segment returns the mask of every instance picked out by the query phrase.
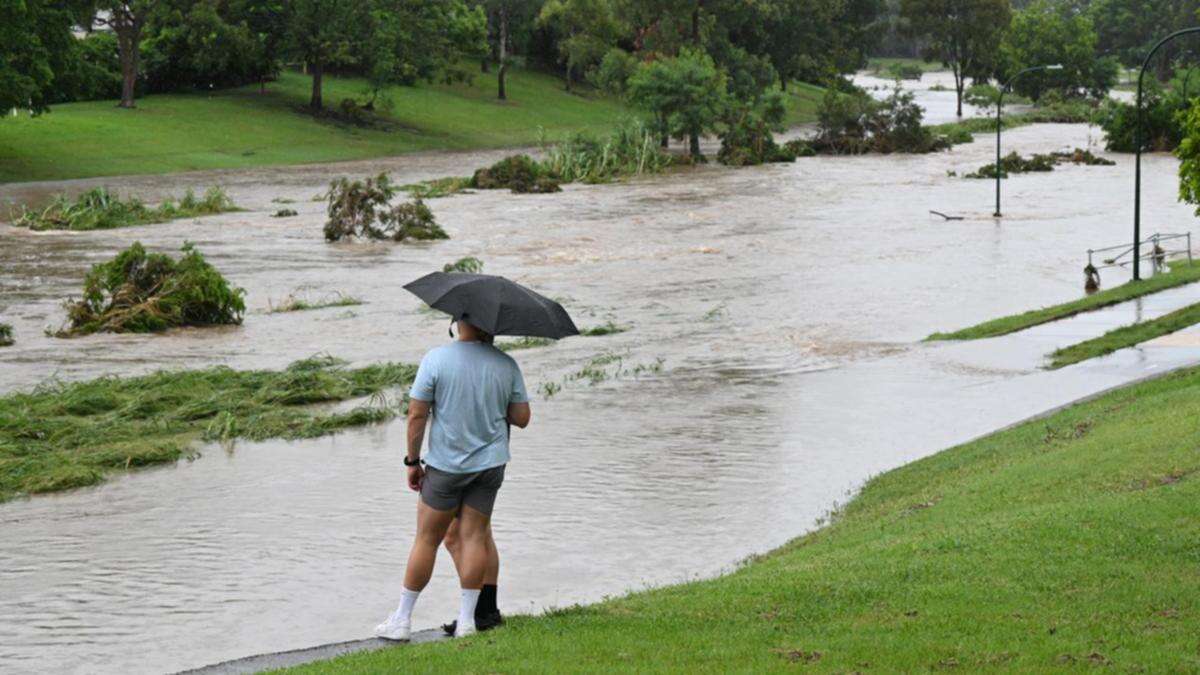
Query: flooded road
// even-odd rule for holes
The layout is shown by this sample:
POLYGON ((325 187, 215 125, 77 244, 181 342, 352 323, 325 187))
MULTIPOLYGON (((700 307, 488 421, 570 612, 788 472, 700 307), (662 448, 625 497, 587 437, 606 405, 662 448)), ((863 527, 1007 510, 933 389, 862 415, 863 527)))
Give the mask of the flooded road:
MULTIPOLYGON (((1012 338, 960 345, 920 344, 926 334, 1081 295, 1086 250, 1129 239, 1133 158, 1116 154, 1117 167, 1067 167, 1005 181, 1005 219, 992 220, 992 182, 954 178, 990 161, 994 148, 987 137, 936 155, 803 159, 795 163, 734 170, 716 166, 619 185, 568 186, 558 195, 470 194, 429 202, 452 240, 423 245, 325 244, 321 236, 325 205, 310 200, 334 176, 388 170, 401 182, 470 171, 498 153, 432 155, 328 166, 98 181, 152 198, 221 181, 245 212, 104 233, 30 233, 0 226, 0 317, 16 326, 17 346, 0 350, 0 390, 26 389, 54 376, 70 379, 219 364, 274 368, 321 351, 359 363, 415 359, 446 339, 446 323, 401 289, 402 283, 465 255, 563 301, 582 328, 612 319, 630 331, 515 353, 531 390, 563 382, 597 355, 616 354, 627 372, 662 361, 661 372, 625 373, 596 384, 568 380, 557 395, 536 394, 532 427, 514 435, 514 459, 497 507, 495 527, 503 558, 500 603, 505 612, 534 611, 715 573, 802 533, 870 476, 1084 395, 1196 358, 1196 350, 1137 351, 1055 372, 1039 370, 1041 347, 1070 339, 1044 330, 1036 350, 1012 338), (156 336, 97 336, 63 342, 40 334, 63 320, 60 301, 78 290, 85 269, 135 240, 162 251, 191 241, 248 296, 245 326, 156 336), (265 311, 288 294, 333 292, 362 297, 363 306, 276 315, 265 311), (298 217, 275 219, 276 199, 291 199, 298 217), (945 223, 930 208, 966 218, 945 223)), ((203 447, 200 460, 124 475, 100 487, 0 504, 0 672, 165 672, 258 653, 363 637, 395 606, 416 498, 402 486, 403 421, 314 440, 203 447)), ((1175 159, 1155 155, 1144 159, 1145 232, 1190 230, 1191 210, 1175 202, 1175 159)), ((1080 125, 1038 125, 1005 133, 1006 151, 1043 152, 1099 143, 1100 131, 1080 125)), ((414 618, 421 628, 452 618, 458 592, 445 556, 414 618)), ((0 186, 0 199, 21 199, 64 186, 0 186)))

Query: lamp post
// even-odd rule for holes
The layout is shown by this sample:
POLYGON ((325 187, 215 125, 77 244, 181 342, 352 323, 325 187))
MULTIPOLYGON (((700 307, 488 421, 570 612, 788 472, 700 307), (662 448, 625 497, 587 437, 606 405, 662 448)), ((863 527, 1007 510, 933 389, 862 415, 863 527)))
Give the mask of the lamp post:
POLYGON ((996 133, 996 144, 995 183, 996 200, 994 217, 1001 218, 1001 141, 1002 121, 1001 117, 1003 98, 1005 93, 1020 76, 1027 73, 1042 70, 1062 70, 1063 66, 1058 64, 1034 66, 1020 71, 1006 82, 1001 88, 997 104, 996 133))
POLYGON ((1139 74, 1135 113, 1136 119, 1134 139, 1135 151, 1135 187, 1133 247, 1133 281, 1140 280, 1140 211, 1141 159, 1143 140, 1142 130, 1144 117, 1142 108, 1144 75, 1153 57, 1162 46, 1180 36, 1200 32, 1200 27, 1193 27, 1174 32, 1158 42, 1145 57, 1139 74))

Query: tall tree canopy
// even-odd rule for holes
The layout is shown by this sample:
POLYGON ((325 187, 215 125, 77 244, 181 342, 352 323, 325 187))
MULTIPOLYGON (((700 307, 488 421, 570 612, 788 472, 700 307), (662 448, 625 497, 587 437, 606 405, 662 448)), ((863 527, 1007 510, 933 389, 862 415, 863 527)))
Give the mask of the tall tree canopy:
POLYGON ((961 118, 965 77, 979 74, 990 64, 995 63, 1005 28, 1010 24, 1012 12, 1009 0, 901 0, 901 13, 913 35, 924 41, 923 54, 927 60, 937 60, 951 69, 954 75, 957 99, 957 113, 961 118))
POLYGON ((72 28, 80 18, 80 8, 66 3, 47 0, 0 0, 0 109, 27 108, 36 113, 46 110, 48 102, 53 99, 56 75, 65 70, 75 48, 72 28))
POLYGON ((1102 98, 1116 81, 1119 67, 1113 58, 1096 58, 1098 37, 1088 16, 1072 10, 1067 4, 1036 0, 1016 14, 1001 47, 1001 57, 1004 79, 1010 78, 1024 68, 1043 65, 1062 65, 1062 70, 1029 72, 1013 83, 1014 90, 1037 101, 1046 90, 1056 89, 1067 95, 1086 93, 1098 98, 1102 98))

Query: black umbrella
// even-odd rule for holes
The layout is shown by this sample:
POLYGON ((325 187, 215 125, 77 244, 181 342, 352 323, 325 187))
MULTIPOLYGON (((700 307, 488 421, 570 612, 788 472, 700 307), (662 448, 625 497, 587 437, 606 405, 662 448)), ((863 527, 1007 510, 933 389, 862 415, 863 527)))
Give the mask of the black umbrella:
POLYGON ((530 336, 558 339, 580 333, 565 310, 560 304, 508 279, 498 276, 456 272, 434 272, 403 286, 432 307, 451 315, 455 319, 462 319, 493 335, 530 336))

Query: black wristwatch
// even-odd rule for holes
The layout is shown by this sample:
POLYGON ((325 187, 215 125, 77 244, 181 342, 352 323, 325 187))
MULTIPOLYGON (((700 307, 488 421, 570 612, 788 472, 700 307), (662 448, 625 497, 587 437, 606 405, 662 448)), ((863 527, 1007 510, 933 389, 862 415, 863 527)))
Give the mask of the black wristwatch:
POLYGON ((419 457, 414 461, 410 462, 410 461, 406 454, 403 460, 404 465, 409 467, 418 466, 421 464, 421 460, 419 457))

